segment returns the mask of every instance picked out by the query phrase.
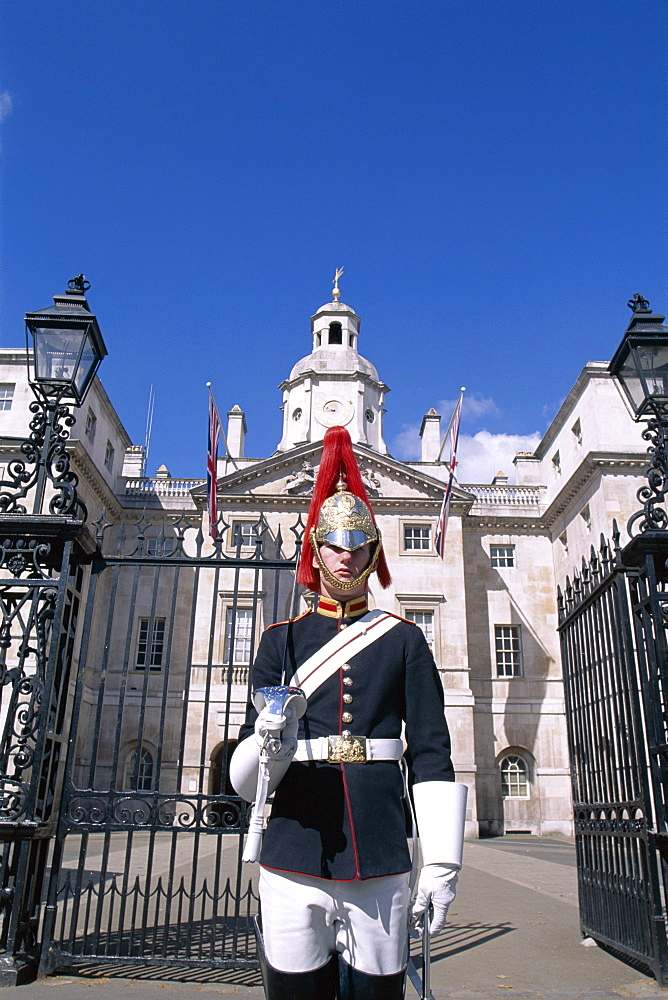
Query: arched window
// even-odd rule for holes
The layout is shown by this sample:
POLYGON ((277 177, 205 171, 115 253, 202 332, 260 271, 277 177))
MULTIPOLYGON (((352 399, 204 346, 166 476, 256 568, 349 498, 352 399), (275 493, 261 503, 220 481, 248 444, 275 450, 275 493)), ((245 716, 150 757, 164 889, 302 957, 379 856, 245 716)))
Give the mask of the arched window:
POLYGON ((237 794, 231 783, 229 776, 229 763, 232 755, 237 745, 237 740, 229 739, 226 746, 223 742, 213 750, 211 755, 209 777, 209 794, 214 795, 223 794, 233 796, 237 794))
POLYGON ((342 345, 342 327, 340 322, 332 322, 329 327, 329 332, 328 343, 342 345))
POLYGON ((132 749, 127 755, 125 764, 124 785, 125 790, 140 791, 149 791, 153 789, 154 771, 154 760, 151 752, 147 747, 142 747, 138 754, 137 748, 132 749))
POLYGON ((503 798, 529 798, 529 778, 527 762, 519 754, 508 754, 500 762, 503 798))

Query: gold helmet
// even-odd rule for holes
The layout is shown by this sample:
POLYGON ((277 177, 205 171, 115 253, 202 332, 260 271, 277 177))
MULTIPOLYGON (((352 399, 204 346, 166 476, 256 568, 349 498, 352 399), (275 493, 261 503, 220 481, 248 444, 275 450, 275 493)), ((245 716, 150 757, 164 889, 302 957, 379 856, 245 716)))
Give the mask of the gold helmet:
POLYGON ((376 569, 381 587, 390 586, 391 578, 382 547, 381 534, 376 525, 348 432, 344 427, 336 426, 328 429, 324 436, 322 458, 309 509, 305 531, 305 543, 302 547, 297 577, 299 583, 316 593, 320 587, 320 576, 333 586, 342 591, 354 589, 376 569), (369 543, 371 554, 370 563, 359 577, 351 581, 340 581, 326 568, 320 555, 319 548, 323 543, 353 552, 369 543), (314 568, 314 557, 319 573, 314 568))
POLYGON ((317 526, 314 530, 317 544, 327 543, 353 552, 363 545, 378 539, 378 531, 373 521, 368 506, 356 495, 347 491, 344 483, 340 482, 337 486, 337 493, 325 500, 321 507, 317 526))
POLYGON ((310 529, 310 541, 321 575, 333 586, 340 590, 353 590, 375 570, 382 547, 380 532, 373 521, 370 509, 362 499, 347 490, 344 482, 339 482, 336 493, 324 501, 321 506, 317 526, 310 529), (323 543, 350 551, 354 551, 369 543, 374 543, 369 564, 359 576, 349 581, 342 581, 333 575, 325 565, 320 554, 320 547, 323 543))

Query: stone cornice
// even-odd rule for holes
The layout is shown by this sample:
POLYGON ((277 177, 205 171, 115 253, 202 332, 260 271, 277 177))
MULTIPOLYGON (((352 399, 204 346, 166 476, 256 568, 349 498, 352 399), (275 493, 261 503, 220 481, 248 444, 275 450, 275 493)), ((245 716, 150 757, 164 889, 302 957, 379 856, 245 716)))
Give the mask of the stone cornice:
POLYGON ((640 476, 647 469, 648 463, 645 454, 631 453, 613 455, 603 452, 590 452, 585 457, 571 477, 562 487, 546 509, 539 515, 528 514, 522 518, 510 510, 507 515, 500 510, 477 515, 473 509, 464 520, 464 529, 471 532, 484 531, 542 534, 551 532, 556 522, 598 477, 606 473, 613 473, 640 476))
POLYGON ((293 378, 282 381, 278 387, 281 392, 290 391, 307 379, 316 379, 323 382, 330 381, 362 382, 384 393, 391 392, 390 387, 378 379, 374 378, 360 369, 341 371, 320 371, 309 367, 293 378))
POLYGON ((547 528, 551 529, 559 517, 565 513, 577 497, 582 494, 595 478, 606 471, 641 476, 648 467, 648 460, 646 454, 630 453, 613 455, 603 452, 589 452, 570 478, 559 491, 543 513, 542 520, 547 528))
MULTIPOLYGON (((253 483, 281 470, 290 468, 307 458, 320 453, 322 449, 322 440, 303 445, 284 453, 279 452, 245 469, 236 470, 218 479, 218 495, 220 503, 274 504, 281 509, 307 508, 311 497, 293 497, 276 494, 251 492, 253 483), (247 493, 234 493, 228 488, 242 486, 247 483, 247 493)), ((358 458, 367 466, 422 491, 429 490, 431 496, 416 497, 409 494, 404 497, 370 497, 374 510, 387 506, 392 507, 425 504, 430 511, 433 505, 440 509, 446 484, 442 481, 413 469, 389 456, 384 456, 364 446, 355 444, 354 450, 358 458)), ((451 503, 469 508, 475 501, 475 497, 467 493, 460 487, 455 487, 451 503)), ((204 484, 192 490, 191 495, 199 510, 206 505, 206 486, 204 484)))

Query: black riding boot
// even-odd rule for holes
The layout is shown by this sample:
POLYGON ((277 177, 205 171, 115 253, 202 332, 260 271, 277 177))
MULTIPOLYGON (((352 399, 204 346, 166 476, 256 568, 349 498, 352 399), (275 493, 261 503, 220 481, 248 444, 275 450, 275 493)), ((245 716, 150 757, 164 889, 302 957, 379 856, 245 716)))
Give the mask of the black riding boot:
POLYGON ((259 959, 266 1000, 335 1000, 337 994, 338 964, 336 956, 332 956, 326 964, 318 969, 298 973, 286 972, 275 969, 268 962, 264 948, 264 944, 258 919, 255 918, 255 930, 257 938, 259 959))
POLYGON ((339 956, 339 989, 338 996, 339 1000, 403 1000, 405 985, 405 969, 393 974, 383 976, 364 973, 348 965, 343 959, 339 956))

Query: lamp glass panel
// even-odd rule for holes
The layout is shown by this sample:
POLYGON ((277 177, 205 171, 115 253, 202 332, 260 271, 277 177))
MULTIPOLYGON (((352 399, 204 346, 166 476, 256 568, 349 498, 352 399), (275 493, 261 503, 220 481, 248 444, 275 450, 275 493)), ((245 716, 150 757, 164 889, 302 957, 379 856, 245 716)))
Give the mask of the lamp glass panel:
POLYGON ((637 345, 634 350, 644 375, 646 397, 655 397, 668 398, 668 344, 653 344, 651 345, 637 345))
POLYGON ((86 388, 95 370, 98 360, 97 355, 93 347, 90 336, 87 334, 76 374, 75 386, 80 397, 83 397, 86 388))
POLYGON ((87 332, 86 326, 73 330, 38 327, 33 329, 35 352, 35 374, 37 379, 51 382, 76 384, 82 341, 87 332))
POLYGON ((639 411, 645 400, 645 386, 634 362, 633 355, 627 355, 625 360, 618 373, 618 377, 636 413, 639 411))

